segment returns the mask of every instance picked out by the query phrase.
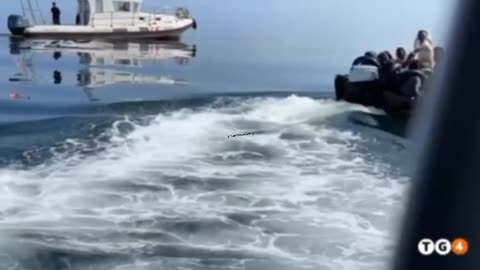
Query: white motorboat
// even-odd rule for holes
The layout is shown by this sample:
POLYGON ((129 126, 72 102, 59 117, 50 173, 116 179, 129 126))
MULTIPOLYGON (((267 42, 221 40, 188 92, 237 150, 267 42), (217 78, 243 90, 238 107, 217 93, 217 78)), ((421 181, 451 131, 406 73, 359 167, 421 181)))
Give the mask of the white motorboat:
POLYGON ((142 10, 143 0, 78 0, 78 13, 75 25, 45 24, 45 20, 39 11, 38 3, 32 4, 31 0, 22 0, 23 15, 10 15, 8 18, 8 27, 13 36, 18 36, 34 38, 75 39, 93 38, 104 39, 146 38, 151 39, 178 39, 182 33, 186 31, 190 28, 196 29, 197 24, 191 15, 188 9, 181 7, 176 9, 173 14, 162 12, 147 13, 142 10))

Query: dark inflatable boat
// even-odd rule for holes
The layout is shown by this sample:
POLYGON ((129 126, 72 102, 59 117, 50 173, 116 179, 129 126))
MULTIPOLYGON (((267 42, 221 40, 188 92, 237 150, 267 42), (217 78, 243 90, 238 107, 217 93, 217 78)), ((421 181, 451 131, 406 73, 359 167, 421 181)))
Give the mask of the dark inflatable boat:
POLYGON ((433 72, 429 69, 405 69, 394 67, 393 63, 390 65, 379 62, 378 58, 370 56, 362 56, 354 60, 352 64, 349 74, 343 75, 337 75, 335 79, 335 91, 336 99, 371 107, 382 109, 391 116, 408 119, 417 101, 421 98, 426 81, 433 72))

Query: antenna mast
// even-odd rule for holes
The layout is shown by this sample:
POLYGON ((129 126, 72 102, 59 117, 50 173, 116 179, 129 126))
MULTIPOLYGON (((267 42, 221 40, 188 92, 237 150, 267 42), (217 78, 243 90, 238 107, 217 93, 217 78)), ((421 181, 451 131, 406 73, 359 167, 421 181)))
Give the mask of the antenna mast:
POLYGON ((28 4, 28 6, 32 20, 34 24, 37 24, 36 18, 34 12, 33 13, 33 8, 30 0, 27 0, 28 4))
POLYGON ((25 7, 23 1, 24 0, 21 0, 20 3, 21 3, 22 13, 23 17, 26 17, 25 7))
POLYGON ((35 0, 36 8, 37 12, 38 10, 38 15, 39 15, 43 25, 44 23, 45 25, 45 20, 42 13, 40 9, 40 4, 39 6, 38 0, 35 0))
POLYGON ((32 0, 26 0, 27 2, 25 5, 24 0, 20 0, 21 4, 23 16, 28 18, 34 24, 38 24, 36 14, 40 20, 40 23, 45 24, 45 20, 41 12, 40 7, 40 6, 37 0, 35 0, 35 4, 33 5, 31 1, 32 0))

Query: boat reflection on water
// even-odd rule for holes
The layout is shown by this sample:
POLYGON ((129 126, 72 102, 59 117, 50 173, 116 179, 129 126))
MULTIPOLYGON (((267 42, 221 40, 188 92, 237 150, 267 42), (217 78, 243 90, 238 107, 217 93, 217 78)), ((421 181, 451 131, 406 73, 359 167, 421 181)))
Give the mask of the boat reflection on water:
MULTIPOLYGON (((17 40, 11 39, 10 48, 10 53, 17 57, 17 73, 8 80, 20 85, 31 84, 39 86, 50 85, 61 85, 65 87, 80 87, 84 92, 89 102, 109 103, 139 101, 149 101, 162 99, 162 92, 175 91, 175 88, 188 86, 189 82, 176 76, 157 73, 160 65, 187 65, 196 54, 196 47, 187 45, 178 41, 115 41, 114 43, 106 41, 85 41, 81 42, 67 41, 33 40, 17 40), (73 58, 74 65, 72 70, 71 58, 73 58), (40 59, 37 64, 36 58, 40 59)), ((53 87, 43 90, 44 96, 40 97, 41 90, 30 94, 33 100, 44 100, 53 87)))
POLYGON ((61 58, 62 52, 77 53, 81 58, 81 64, 109 64, 113 65, 129 63, 129 59, 136 59, 131 64, 144 60, 168 60, 172 59, 177 60, 180 64, 185 63, 196 55, 196 45, 190 46, 179 41, 169 40, 171 41, 155 40, 141 40, 135 41, 131 40, 125 41, 117 40, 113 41, 105 40, 73 41, 69 40, 36 40, 28 39, 10 38, 10 54, 17 55, 30 51, 53 53, 55 59, 61 58))
MULTIPOLYGON (((147 84, 152 85, 156 84, 161 85, 188 85, 187 81, 180 79, 175 79, 169 76, 158 76, 144 75, 127 71, 120 71, 109 69, 91 67, 80 70, 77 76, 78 84, 79 86, 83 87, 88 96, 91 101, 101 101, 97 98, 95 98, 95 93, 94 89, 113 84, 147 84)), ((61 84, 61 76, 59 76, 57 81, 54 73, 54 80, 55 82, 59 81, 61 84)), ((144 100, 143 98, 139 97, 139 100, 144 100)))

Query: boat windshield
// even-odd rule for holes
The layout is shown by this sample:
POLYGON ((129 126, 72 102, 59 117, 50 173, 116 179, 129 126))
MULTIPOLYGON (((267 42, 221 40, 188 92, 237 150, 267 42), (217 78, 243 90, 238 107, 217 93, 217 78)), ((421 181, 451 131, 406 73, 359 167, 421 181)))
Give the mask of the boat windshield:
POLYGON ((114 1, 113 4, 114 11, 119 12, 131 12, 132 10, 132 6, 130 2, 120 1, 114 1))
POLYGON ((139 4, 135 2, 123 1, 115 1, 113 2, 114 6, 114 11, 117 12, 138 12, 139 6, 139 4))

